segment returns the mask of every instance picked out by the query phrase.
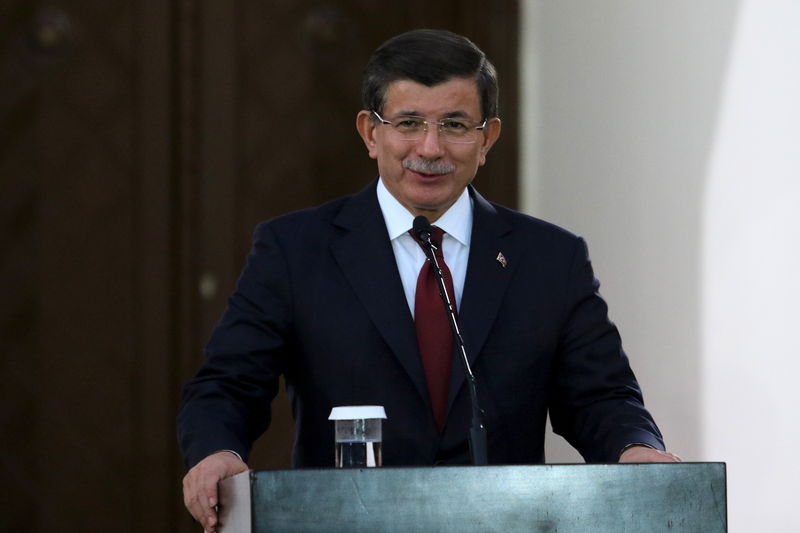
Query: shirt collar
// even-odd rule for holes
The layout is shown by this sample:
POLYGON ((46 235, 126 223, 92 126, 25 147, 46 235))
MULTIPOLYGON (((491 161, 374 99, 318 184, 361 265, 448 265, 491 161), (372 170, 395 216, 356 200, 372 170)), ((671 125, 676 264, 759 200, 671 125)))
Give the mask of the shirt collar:
MULTIPOLYGON (((471 235, 472 219, 473 215, 472 200, 466 188, 456 201, 434 224, 465 246, 469 246, 471 235)), ((390 239, 393 240, 408 232, 413 226, 414 215, 403 206, 388 190, 385 186, 381 177, 377 186, 377 197, 386 225, 390 239)))

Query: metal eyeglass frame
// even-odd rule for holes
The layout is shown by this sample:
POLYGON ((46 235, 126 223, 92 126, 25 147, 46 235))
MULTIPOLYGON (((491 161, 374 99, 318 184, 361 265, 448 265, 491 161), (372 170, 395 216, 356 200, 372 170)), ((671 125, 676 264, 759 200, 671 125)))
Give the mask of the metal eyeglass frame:
MULTIPOLYGON (((463 141, 458 140, 443 133, 441 128, 446 123, 442 121, 432 121, 426 120, 421 117, 414 116, 413 118, 418 118, 424 125, 422 132, 422 136, 418 139, 400 139, 409 142, 416 142, 422 139, 427 132, 429 124, 437 126, 437 132, 445 142, 456 144, 471 144, 477 142, 477 138, 471 140, 463 141)), ((392 122, 385 119, 376 111, 372 109, 372 112, 382 125, 388 125, 395 127, 392 122)), ((479 131, 481 131, 485 129, 488 119, 484 119, 480 125, 470 128, 479 131)))

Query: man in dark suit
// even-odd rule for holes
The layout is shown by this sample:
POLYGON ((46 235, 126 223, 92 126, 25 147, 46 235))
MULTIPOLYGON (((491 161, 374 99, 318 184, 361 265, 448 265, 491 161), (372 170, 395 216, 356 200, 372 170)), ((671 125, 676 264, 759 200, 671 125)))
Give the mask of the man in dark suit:
POLYGON ((235 293, 207 348, 207 362, 186 388, 178 422, 179 438, 189 471, 183 482, 188 510, 209 530, 215 526, 216 483, 245 469, 250 446, 269 424, 270 403, 277 392, 279 376, 284 374, 296 424, 293 463, 299 467, 324 467, 333 465, 333 428, 327 418, 333 406, 371 404, 386 407, 383 459, 385 465, 468 464, 468 438, 471 410, 463 369, 453 358, 449 332, 433 340, 444 340, 446 357, 432 362, 417 327, 422 326, 418 278, 427 259, 409 231, 415 216, 423 215, 444 232, 441 242, 444 259, 487 427, 489 464, 543 463, 545 421, 549 411, 553 427, 591 462, 678 460, 663 450, 662 436, 647 411, 615 327, 609 320, 582 240, 560 228, 485 201, 470 184, 500 133, 495 70, 481 51, 467 39, 447 32, 423 30, 402 34, 375 50, 365 72, 362 94, 364 109, 357 114, 357 128, 381 177, 358 194, 261 224, 235 293))

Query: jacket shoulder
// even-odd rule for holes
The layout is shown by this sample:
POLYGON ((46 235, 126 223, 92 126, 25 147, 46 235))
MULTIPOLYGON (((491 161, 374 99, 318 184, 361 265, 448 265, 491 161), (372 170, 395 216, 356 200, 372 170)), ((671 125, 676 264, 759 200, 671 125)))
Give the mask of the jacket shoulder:
POLYGON ((497 216, 505 222, 517 236, 526 237, 538 241, 544 241, 567 246, 573 246, 578 242, 584 241, 581 237, 567 229, 546 220, 532 216, 504 206, 490 202, 490 204, 495 211, 497 216))

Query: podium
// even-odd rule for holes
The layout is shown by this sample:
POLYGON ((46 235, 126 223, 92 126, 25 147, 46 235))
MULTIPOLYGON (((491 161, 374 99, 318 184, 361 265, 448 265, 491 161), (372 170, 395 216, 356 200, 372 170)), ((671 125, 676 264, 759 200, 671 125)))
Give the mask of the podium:
POLYGON ((399 468, 248 471, 220 483, 220 533, 315 532, 530 532, 591 533, 602 532, 625 533, 691 532, 714 533, 727 531, 726 476, 725 463, 672 463, 668 464, 620 464, 399 468))

